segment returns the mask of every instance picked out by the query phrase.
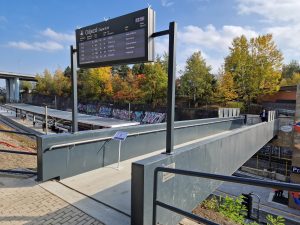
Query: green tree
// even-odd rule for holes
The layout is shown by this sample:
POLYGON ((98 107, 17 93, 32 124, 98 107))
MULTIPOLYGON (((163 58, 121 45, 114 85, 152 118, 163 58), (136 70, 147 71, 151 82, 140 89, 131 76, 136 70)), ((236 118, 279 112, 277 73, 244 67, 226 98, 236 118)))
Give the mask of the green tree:
POLYGON ((160 64, 161 64, 162 67, 167 74, 168 72, 168 55, 165 51, 162 56, 157 56, 156 58, 156 62, 160 64))
POLYGON ((211 67, 207 65, 205 61, 201 55, 201 52, 194 52, 187 60, 185 69, 180 79, 180 87, 179 91, 181 95, 189 96, 190 99, 193 99, 193 102, 201 101, 203 103, 207 104, 211 100, 215 86, 215 81, 214 76, 210 73, 211 67))
POLYGON ((37 81, 35 89, 35 93, 36 92, 43 95, 53 95, 55 94, 53 78, 49 70, 46 69, 41 76, 39 73, 36 77, 37 81))
POLYGON ((298 62, 299 61, 293 60, 288 64, 287 65, 283 65, 282 70, 282 78, 284 79, 288 79, 292 78, 293 74, 296 73, 300 73, 300 66, 298 62))
POLYGON ((83 100, 104 100, 108 99, 112 96, 113 90, 112 91, 111 74, 111 68, 109 67, 102 67, 100 68, 86 69, 82 69, 78 71, 78 90, 79 98, 83 100))
POLYGON ((300 73, 293 73, 292 77, 290 78, 283 78, 281 81, 280 86, 295 85, 299 84, 300 82, 300 73))
POLYGON ((251 38, 249 42, 245 36, 238 37, 233 40, 232 45, 229 49, 230 51, 229 55, 225 59, 225 73, 231 73, 233 77, 235 89, 240 99, 249 105, 251 101, 256 99, 258 95, 265 94, 270 94, 279 90, 279 85, 281 77, 281 70, 283 58, 282 53, 277 48, 277 47, 272 39, 271 33, 253 38, 251 38))
POLYGON ((155 106, 159 104, 163 104, 166 102, 167 88, 167 74, 160 63, 153 63, 145 64, 145 69, 144 67, 145 72, 144 77, 140 79, 140 87, 144 94, 144 98, 145 102, 153 104, 153 106, 155 106))
POLYGON ((126 65, 117 65, 112 67, 111 68, 111 73, 114 75, 118 74, 120 76, 124 78, 125 77, 131 72, 131 69, 126 65))
POLYGON ((58 96, 62 96, 65 97, 70 96, 71 92, 71 82, 69 77, 65 76, 63 71, 59 69, 57 69, 54 74, 52 78, 53 80, 53 86, 54 94, 58 96))
POLYGON ((134 64, 132 68, 132 74, 134 75, 145 74, 145 64, 143 63, 139 64, 134 64))
POLYGON ((67 66, 65 70, 64 71, 64 76, 69 77, 71 80, 72 72, 70 66, 67 66))
POLYGON ((43 95, 54 96, 54 95, 61 96, 66 96, 64 97, 70 96, 71 90, 71 83, 70 78, 66 77, 61 69, 57 69, 53 75, 47 70, 46 69, 42 75, 36 75, 37 81, 35 88, 35 92, 36 92, 43 95))
POLYGON ((233 101, 237 99, 238 95, 236 91, 235 92, 234 81, 232 74, 232 73, 227 72, 227 73, 223 70, 225 69, 221 69, 219 72, 219 74, 217 82, 217 89, 216 96, 221 102, 225 103, 229 101, 233 101))
POLYGON ((30 93, 28 92, 32 91, 33 87, 32 82, 28 81, 21 81, 20 85, 20 89, 24 91, 24 93, 30 93))

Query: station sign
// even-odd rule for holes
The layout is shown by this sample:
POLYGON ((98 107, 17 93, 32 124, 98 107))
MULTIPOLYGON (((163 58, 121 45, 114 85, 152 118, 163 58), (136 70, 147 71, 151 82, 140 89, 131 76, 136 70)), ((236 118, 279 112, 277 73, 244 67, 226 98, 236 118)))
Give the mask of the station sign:
POLYGON ((154 10, 150 8, 146 8, 129 14, 118 17, 99 23, 84 27, 76 30, 77 63, 78 67, 87 68, 113 65, 120 64, 129 64, 145 62, 149 62, 154 60, 154 45, 153 38, 150 38, 154 32, 155 20, 155 14, 154 10))

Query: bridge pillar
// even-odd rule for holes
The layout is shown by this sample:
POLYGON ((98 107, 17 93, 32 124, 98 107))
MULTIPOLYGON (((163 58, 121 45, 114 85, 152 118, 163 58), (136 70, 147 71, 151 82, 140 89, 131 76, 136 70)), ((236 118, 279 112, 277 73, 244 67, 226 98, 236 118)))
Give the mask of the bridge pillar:
POLYGON ((13 79, 9 79, 9 102, 13 102, 14 98, 14 81, 13 83, 14 80, 13 79))
POLYGON ((20 90, 19 92, 20 86, 19 78, 14 78, 14 101, 19 102, 19 96, 20 90))
POLYGON ((9 102, 10 100, 10 83, 9 79, 5 79, 6 87, 6 102, 9 102))

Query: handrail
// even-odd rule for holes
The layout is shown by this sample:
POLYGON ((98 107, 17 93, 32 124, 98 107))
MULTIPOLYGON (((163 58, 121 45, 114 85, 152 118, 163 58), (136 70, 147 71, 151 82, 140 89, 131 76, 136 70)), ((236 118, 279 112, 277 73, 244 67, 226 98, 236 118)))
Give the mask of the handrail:
POLYGON ((17 131, 3 130, 1 128, 0 132, 5 132, 3 133, 7 132, 6 133, 18 134, 22 135, 31 136, 37 137, 38 135, 30 133, 19 132, 17 131))
POLYGON ((154 171, 153 200, 153 204, 152 225, 156 225, 157 213, 157 206, 159 206, 192 219, 198 222, 207 223, 205 224, 219 225, 213 222, 200 217, 189 212, 181 209, 177 207, 172 206, 157 200, 158 172, 164 172, 182 175, 216 180, 230 182, 235 183, 246 184, 254 186, 273 188, 278 189, 282 189, 291 191, 300 192, 300 185, 281 182, 266 181, 264 180, 249 178, 245 178, 216 174, 201 172, 178 169, 163 167, 157 167, 154 171))
MULTIPOLYGON (((54 149, 71 146, 74 146, 80 144, 90 143, 99 141, 103 141, 112 139, 113 136, 98 138, 97 138, 85 140, 72 142, 60 144, 53 145, 49 147, 50 148, 44 151, 44 152, 48 151, 52 151, 54 149)), ((179 129, 191 127, 199 126, 217 123, 225 122, 235 120, 238 118, 232 118, 230 119, 223 120, 219 121, 209 122, 199 124, 199 123, 191 125, 180 126, 173 128, 175 129, 179 129)), ((128 134, 128 137, 133 136, 138 136, 140 135, 154 133, 167 130, 165 129, 167 128, 160 128, 162 129, 158 129, 149 131, 139 132, 128 134)))

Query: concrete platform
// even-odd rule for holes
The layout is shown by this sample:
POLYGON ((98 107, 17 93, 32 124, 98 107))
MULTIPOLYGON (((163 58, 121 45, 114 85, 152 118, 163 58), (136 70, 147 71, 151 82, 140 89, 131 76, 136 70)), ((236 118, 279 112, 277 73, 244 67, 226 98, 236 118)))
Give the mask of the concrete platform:
MULTIPOLYGON (((121 162, 120 169, 117 169, 117 163, 112 165, 75 176, 58 181, 50 181, 40 184, 40 186, 69 203, 75 206, 84 212, 97 219, 105 224, 124 225, 130 225, 131 209, 131 166, 133 162, 147 158, 165 152, 165 148, 152 153, 137 157, 121 162)), ((175 146, 175 149, 198 142, 230 132, 229 130, 218 134, 209 136, 179 145, 175 146)))
MULTIPOLYGON (((128 126, 139 125, 139 123, 111 118, 107 118, 82 114, 78 113, 78 122, 84 124, 99 126, 107 128, 120 127, 128 126)), ((30 113, 35 113, 33 114, 44 116, 45 114, 45 109, 42 107, 25 104, 6 104, 6 106, 21 110, 30 113)), ((71 121, 72 119, 72 114, 71 112, 59 110, 48 108, 48 116, 53 118, 71 121)))

